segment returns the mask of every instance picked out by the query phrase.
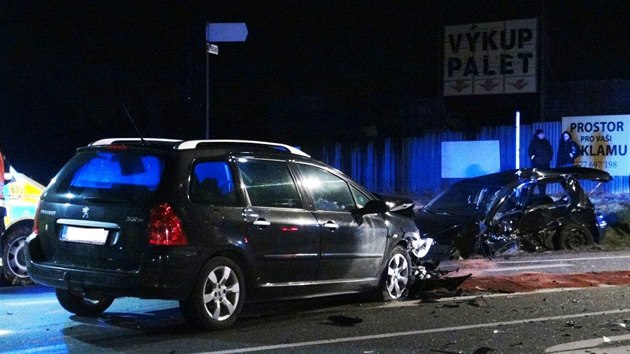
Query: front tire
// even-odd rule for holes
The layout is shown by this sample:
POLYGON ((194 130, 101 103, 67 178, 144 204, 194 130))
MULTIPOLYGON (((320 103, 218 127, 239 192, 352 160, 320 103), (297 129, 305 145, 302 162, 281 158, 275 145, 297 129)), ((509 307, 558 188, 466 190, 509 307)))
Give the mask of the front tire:
POLYGON ((32 226, 22 225, 9 230, 5 235, 5 237, 2 243, 2 262, 3 266, 2 271, 2 275, 8 284, 15 285, 25 285, 33 283, 28 275, 26 265, 25 248, 26 246, 25 241, 32 231, 32 226))
POLYGON ((412 271, 411 266, 411 260, 407 251, 401 246, 396 246, 390 254, 382 275, 381 285, 379 291, 380 294, 379 299, 383 301, 390 301, 403 300, 408 296, 411 283, 411 275, 412 271))
POLYGON ((227 328, 236 321, 243 307, 245 299, 245 284, 243 274, 239 265, 227 257, 216 257, 208 262, 202 269, 188 298, 180 302, 180 307, 182 314, 187 321, 201 328, 215 330, 227 328))
POLYGON ((56 296, 61 306, 68 311, 77 315, 87 317, 94 317, 99 315, 105 311, 114 301, 114 297, 100 296, 92 296, 88 297, 74 294, 69 290, 56 288, 55 291, 56 296))

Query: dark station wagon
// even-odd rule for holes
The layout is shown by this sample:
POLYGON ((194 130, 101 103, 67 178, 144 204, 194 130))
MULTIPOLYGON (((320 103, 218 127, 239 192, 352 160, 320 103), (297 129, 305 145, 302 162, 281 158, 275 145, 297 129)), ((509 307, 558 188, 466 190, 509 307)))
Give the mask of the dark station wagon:
POLYGON ((245 302, 371 291, 385 301, 404 298, 413 280, 411 256, 422 257, 432 244, 421 240, 413 219, 390 211, 386 203, 338 171, 287 145, 252 141, 217 140, 195 141, 120 138, 102 140, 78 149, 76 154, 60 171, 43 194, 33 234, 27 240, 28 273, 36 283, 54 287, 60 304, 68 311, 82 316, 97 316, 108 308, 117 296, 179 300, 183 316, 189 321, 203 328, 215 329, 229 326, 236 320, 245 302))

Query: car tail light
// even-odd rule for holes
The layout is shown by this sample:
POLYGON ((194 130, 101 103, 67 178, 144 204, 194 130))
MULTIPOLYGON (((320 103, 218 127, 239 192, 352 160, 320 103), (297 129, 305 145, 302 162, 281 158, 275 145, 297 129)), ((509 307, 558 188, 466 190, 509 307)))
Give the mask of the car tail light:
POLYGON ((37 234, 38 234, 38 224, 39 216, 41 205, 41 200, 38 204, 34 217, 32 233, 37 234))
POLYGON ((163 203, 152 208, 150 219, 150 234, 149 243, 153 245, 170 246, 182 246, 188 244, 187 238, 182 228, 181 221, 169 203, 163 203))

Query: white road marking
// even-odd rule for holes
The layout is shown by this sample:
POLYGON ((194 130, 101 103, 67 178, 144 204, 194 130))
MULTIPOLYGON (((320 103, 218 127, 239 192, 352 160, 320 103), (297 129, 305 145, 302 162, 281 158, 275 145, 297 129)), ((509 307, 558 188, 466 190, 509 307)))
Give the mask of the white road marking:
MULTIPOLYGON (((544 353, 575 353, 576 350, 585 350, 589 349, 588 353, 594 353, 593 349, 595 349, 599 346, 605 343, 626 341, 630 339, 630 335, 622 335, 618 336, 612 336, 605 339, 601 337, 587 340, 577 341, 553 346, 546 349, 544 353)), ((626 353, 628 349, 628 346, 620 347, 609 347, 607 346, 600 349, 606 349, 605 353, 606 352, 611 353, 622 352, 626 353), (621 347, 625 351, 615 351, 611 349, 620 349, 621 347)))
POLYGON ((505 264, 526 263, 537 263, 539 262, 543 263, 548 262, 560 262, 581 261, 579 262, 594 260, 611 260, 626 259, 630 258, 630 255, 620 255, 618 256, 606 256, 594 257, 572 258, 566 258, 546 259, 524 260, 515 260, 497 261, 493 263, 498 264, 505 264))
POLYGON ((523 319, 508 321, 459 326, 436 328, 402 332, 388 333, 360 336, 301 342, 253 347, 244 347, 228 350, 209 352, 203 352, 209 354, 217 354, 238 353, 260 351, 266 351, 292 348, 323 345, 341 343, 390 338, 445 332, 504 326, 517 325, 526 323, 564 320, 594 316, 630 313, 630 308, 614 310, 584 313, 523 319))
MULTIPOLYGON (((465 301, 474 299, 480 297, 486 298, 503 297, 507 297, 522 296, 526 295, 551 293, 560 292, 578 291, 586 289, 582 287, 568 287, 566 288, 556 288, 540 289, 530 292, 503 293, 495 293, 480 295, 473 295, 453 297, 448 297, 436 299, 436 301, 440 302, 459 301, 465 301)), ((604 284, 597 286, 600 287, 614 287, 617 285, 608 285, 604 284)), ((590 287, 590 289, 597 288, 598 287, 594 287, 590 287)), ((417 303, 412 305, 417 306, 417 303)))
POLYGON ((550 268, 567 267, 572 267, 576 265, 565 263, 561 263, 559 264, 539 265, 512 267, 491 268, 487 269, 481 269, 481 273, 501 272, 506 271, 516 271, 521 270, 540 269, 550 268))

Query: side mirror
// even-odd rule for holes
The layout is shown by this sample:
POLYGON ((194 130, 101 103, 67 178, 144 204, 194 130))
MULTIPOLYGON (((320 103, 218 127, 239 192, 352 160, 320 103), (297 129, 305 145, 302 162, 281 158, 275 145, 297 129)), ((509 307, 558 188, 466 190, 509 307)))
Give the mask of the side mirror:
POLYGON ((13 176, 11 172, 4 172, 4 180, 7 181, 11 181, 13 178, 13 176))
POLYGON ((362 208, 358 209, 358 214, 363 215, 378 213, 384 213, 389 211, 390 210, 386 203, 384 201, 380 200, 371 200, 362 208))

